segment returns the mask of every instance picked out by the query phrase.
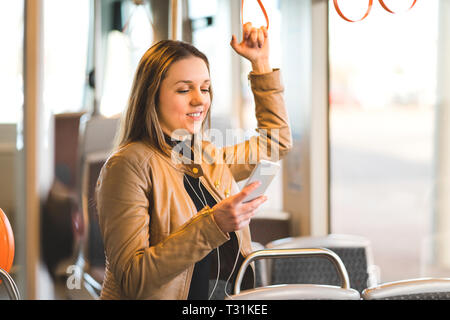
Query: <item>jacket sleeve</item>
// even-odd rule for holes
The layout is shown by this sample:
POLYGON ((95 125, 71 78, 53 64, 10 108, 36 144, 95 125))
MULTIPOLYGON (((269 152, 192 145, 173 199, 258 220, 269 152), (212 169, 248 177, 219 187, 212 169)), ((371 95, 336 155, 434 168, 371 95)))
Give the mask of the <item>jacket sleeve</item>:
POLYGON ((168 282, 196 262, 200 260, 212 250, 229 239, 228 234, 223 233, 217 225, 210 210, 205 209, 201 211, 178 230, 156 245, 150 246, 150 233, 151 205, 150 201, 151 183, 148 172, 145 172, 145 165, 132 164, 126 158, 119 156, 112 156, 102 170, 97 187, 97 200, 100 228, 104 242, 105 252, 110 270, 119 284, 123 294, 132 299, 141 299, 149 296, 153 289, 161 286, 168 282))
POLYGON ((249 78, 255 102, 255 110, 257 122, 257 130, 258 135, 254 136, 242 143, 231 146, 225 147, 220 151, 226 164, 228 164, 233 175, 236 181, 240 181, 248 178, 252 170, 260 159, 270 160, 275 162, 278 161, 288 153, 292 147, 292 139, 288 116, 285 106, 283 93, 284 88, 281 82, 281 73, 279 69, 274 69, 271 73, 259 74, 250 73, 249 78))

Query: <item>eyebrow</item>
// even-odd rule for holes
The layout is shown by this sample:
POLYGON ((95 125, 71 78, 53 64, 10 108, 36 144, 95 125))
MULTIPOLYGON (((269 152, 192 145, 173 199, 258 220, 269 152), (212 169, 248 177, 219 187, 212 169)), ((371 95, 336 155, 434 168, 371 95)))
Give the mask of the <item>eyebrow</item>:
MULTIPOLYGON (((177 85, 179 83, 191 84, 194 82, 190 80, 181 80, 179 81, 178 81, 174 84, 177 85)), ((205 80, 204 79, 203 84, 209 83, 208 84, 212 81, 209 79, 205 80)))

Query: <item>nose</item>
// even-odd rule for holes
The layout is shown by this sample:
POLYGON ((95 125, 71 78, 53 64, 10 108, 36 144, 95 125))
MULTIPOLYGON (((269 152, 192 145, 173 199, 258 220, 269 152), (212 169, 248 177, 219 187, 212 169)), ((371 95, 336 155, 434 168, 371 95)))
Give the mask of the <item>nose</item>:
POLYGON ((207 99, 206 95, 200 90, 202 89, 197 89, 192 91, 191 102, 190 102, 192 106, 202 105, 206 103, 206 99, 207 99))

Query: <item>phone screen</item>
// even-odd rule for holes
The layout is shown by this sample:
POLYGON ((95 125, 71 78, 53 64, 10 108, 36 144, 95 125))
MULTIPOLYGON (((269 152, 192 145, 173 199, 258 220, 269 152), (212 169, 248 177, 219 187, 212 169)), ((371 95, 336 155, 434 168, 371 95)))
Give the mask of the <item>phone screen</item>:
POLYGON ((259 181, 261 182, 261 185, 256 189, 248 196, 244 199, 244 203, 252 200, 264 194, 266 190, 275 176, 279 172, 280 165, 277 163, 265 160, 261 160, 252 172, 250 176, 245 185, 247 186, 254 182, 259 181))

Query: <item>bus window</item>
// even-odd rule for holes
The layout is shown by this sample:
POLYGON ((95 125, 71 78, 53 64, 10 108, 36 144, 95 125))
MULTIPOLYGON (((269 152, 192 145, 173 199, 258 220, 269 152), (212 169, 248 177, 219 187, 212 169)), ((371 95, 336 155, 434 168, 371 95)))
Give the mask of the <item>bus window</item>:
POLYGON ((21 119, 23 100, 23 79, 22 75, 23 65, 23 34, 24 30, 23 25, 23 1, 15 1, 1 0, 0 5, 2 8, 0 11, 0 35, 1 39, 0 62, 0 124, 6 123, 13 124, 17 123, 21 119))
POLYGON ((437 102, 436 89, 437 78, 438 0, 419 1, 412 10, 397 14, 389 14, 376 1, 368 18, 361 22, 350 23, 340 18, 334 9, 332 1, 329 2, 330 64, 330 107, 331 229, 333 233, 357 234, 367 237, 372 243, 375 262, 380 268, 382 282, 425 276, 420 271, 423 244, 431 230, 433 212, 435 106, 437 102))
POLYGON ((43 2, 44 6, 44 41, 43 45, 44 49, 44 68, 43 72, 44 82, 43 101, 46 110, 51 110, 54 114, 66 112, 79 112, 85 110, 84 100, 85 88, 87 81, 87 69, 89 36, 90 0, 47 0, 43 2))
POLYGON ((131 88, 134 73, 142 56, 149 47, 153 44, 154 38, 154 34, 151 16, 151 9, 147 1, 142 4, 136 4, 131 1, 121 3, 120 10, 122 23, 118 30, 112 30, 108 32, 106 41, 102 99, 100 105, 100 113, 105 116, 110 116, 119 114, 125 109, 131 88))

